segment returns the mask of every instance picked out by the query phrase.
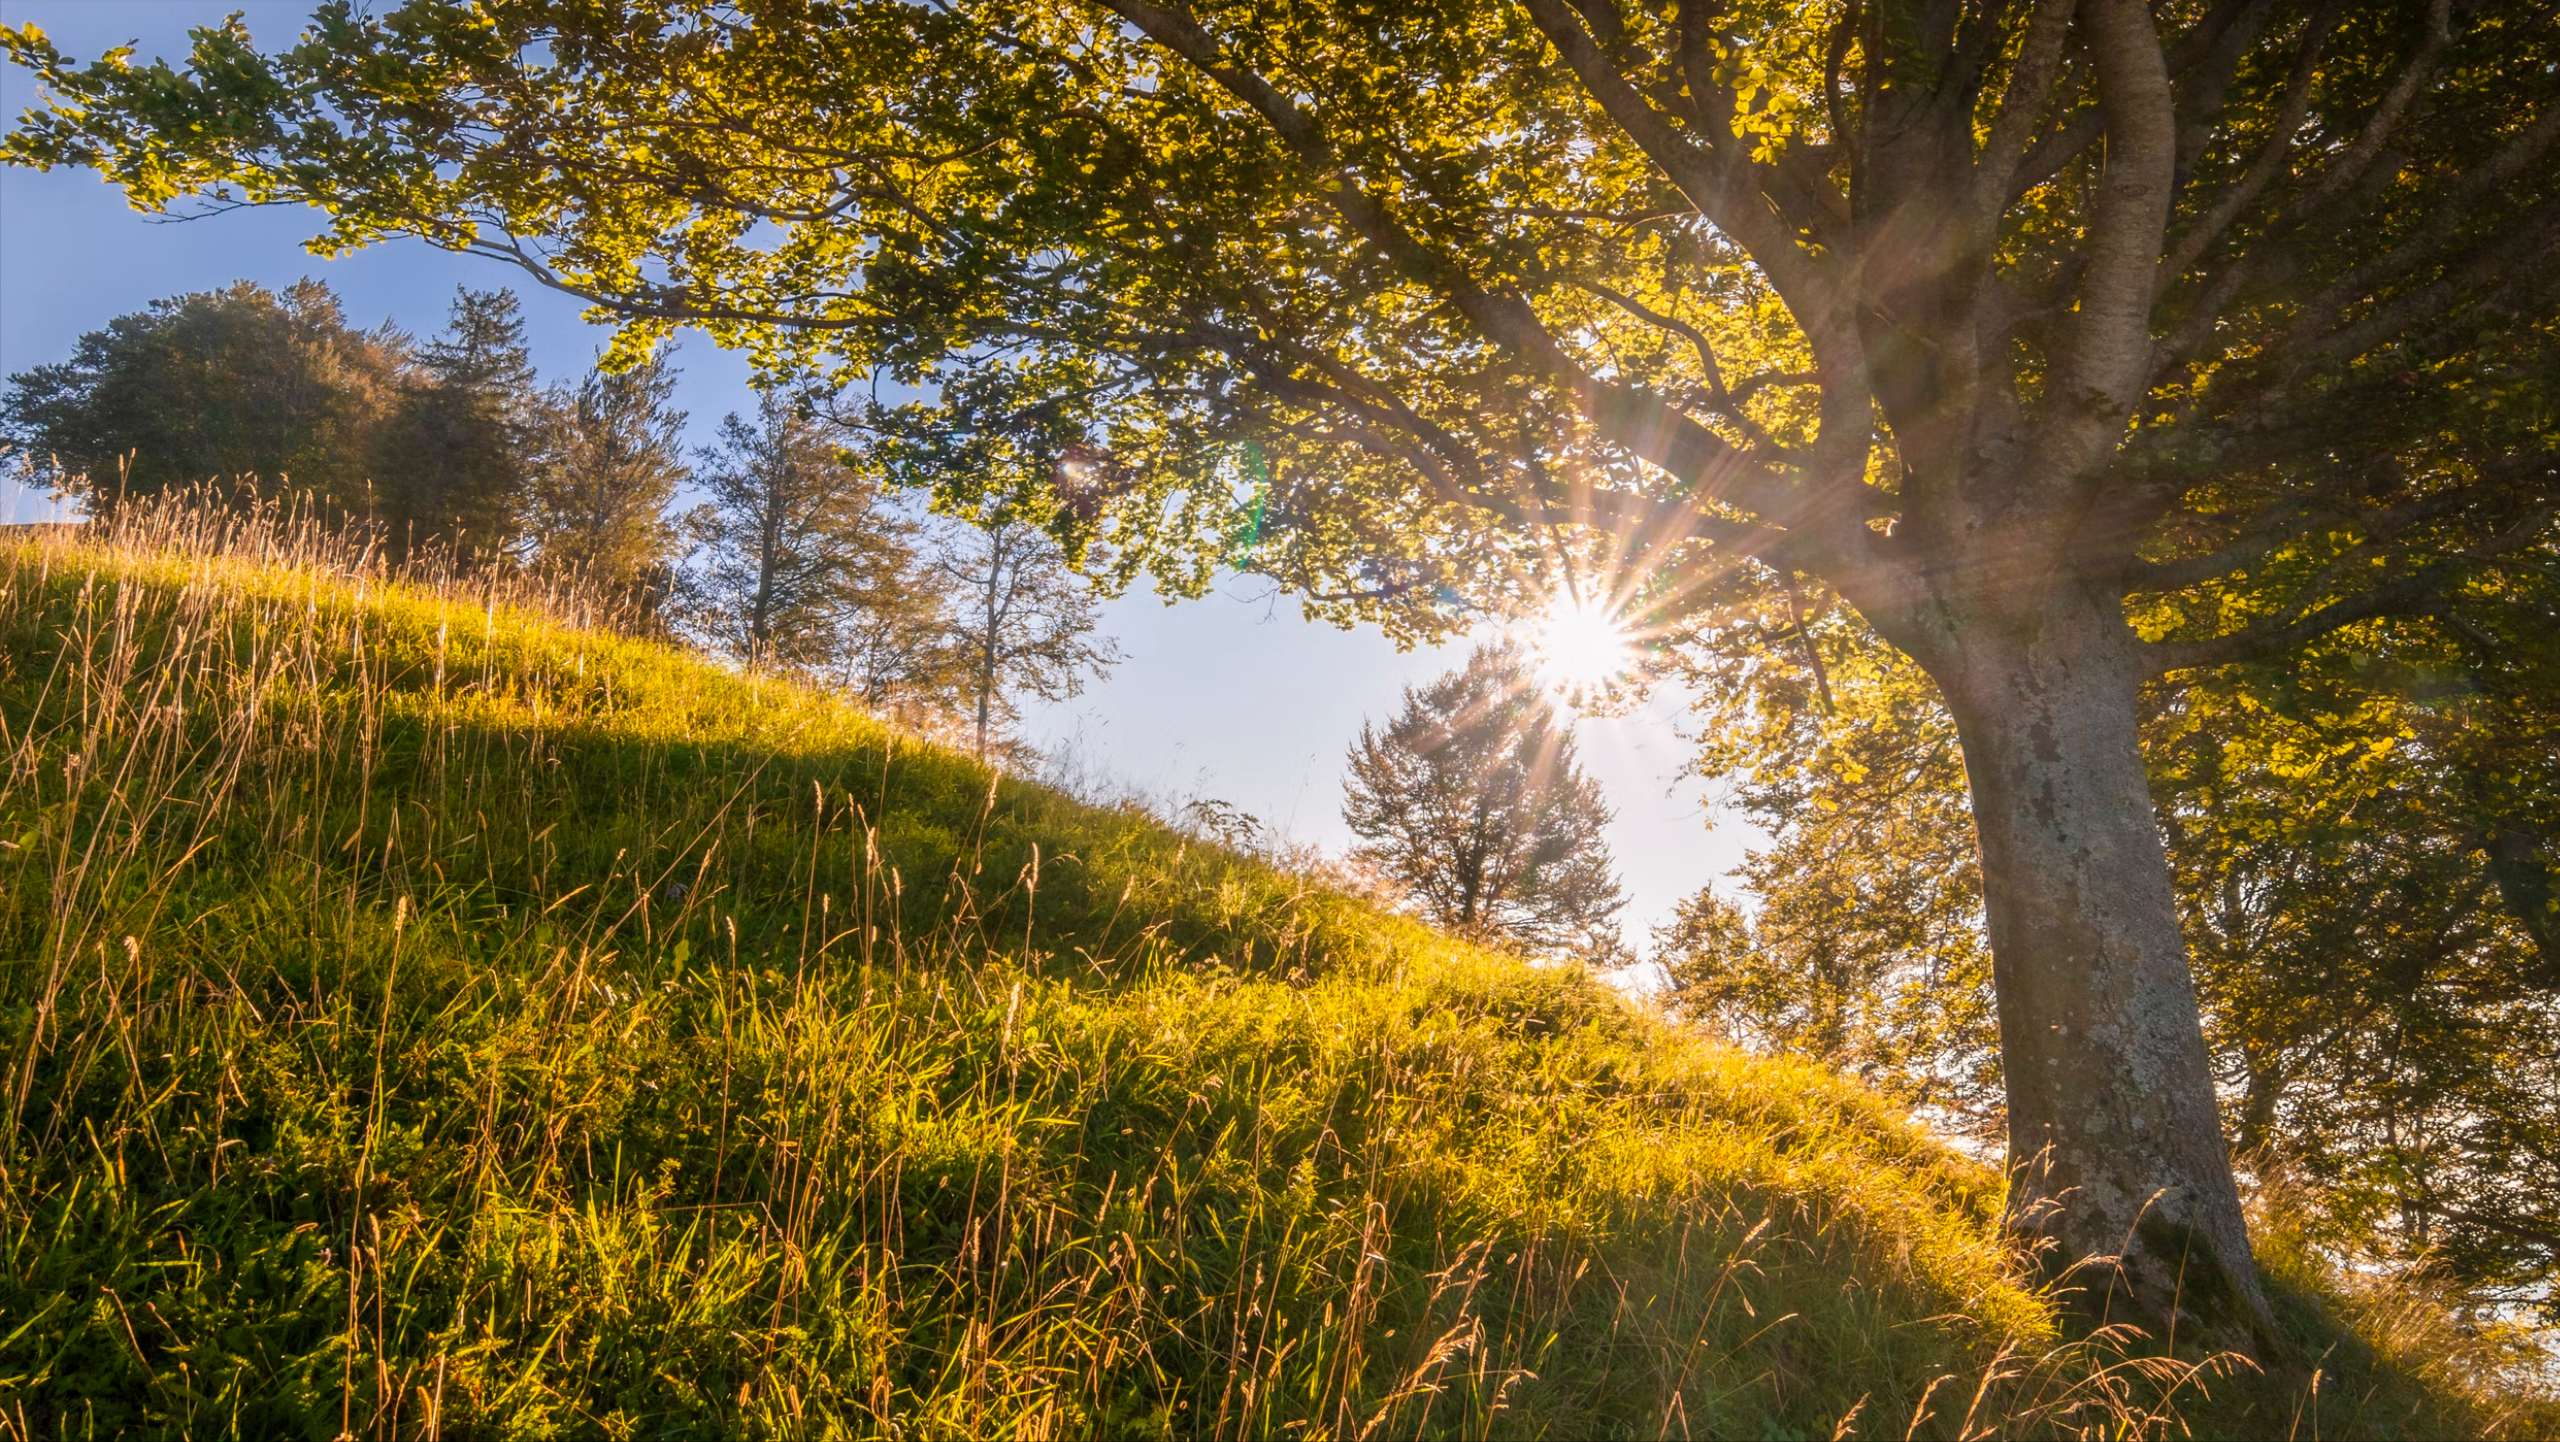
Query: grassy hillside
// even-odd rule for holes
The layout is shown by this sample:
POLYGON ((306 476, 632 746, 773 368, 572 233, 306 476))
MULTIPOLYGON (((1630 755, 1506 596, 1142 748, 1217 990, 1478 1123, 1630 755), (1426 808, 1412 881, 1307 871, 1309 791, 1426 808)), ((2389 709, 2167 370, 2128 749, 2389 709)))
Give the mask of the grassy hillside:
MULTIPOLYGON (((2441 1434, 2490 1421, 2360 1342, 2321 1393, 2065 1339, 1992 1230, 1999 1184, 1842 1079, 1719 1050, 1647 1016, 1583 974, 1480 952, 1158 825, 989 774, 828 699, 452 590, 386 584, 311 535, 227 534, 201 516, 114 536, 0 536, 0 1051, 0 1436, 597 1436, 1770 1437, 2151 1434, 2185 1416, 2199 1431, 2441 1434)), ((2293 1301, 2306 1340, 2323 1335, 2317 1303, 2293 1301)))

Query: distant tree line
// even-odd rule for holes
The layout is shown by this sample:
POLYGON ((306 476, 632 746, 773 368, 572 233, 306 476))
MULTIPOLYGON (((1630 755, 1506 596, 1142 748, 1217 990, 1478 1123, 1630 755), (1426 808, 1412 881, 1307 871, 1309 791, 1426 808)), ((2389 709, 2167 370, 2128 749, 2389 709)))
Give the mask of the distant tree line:
POLYGON ((420 340, 389 326, 357 331, 328 285, 308 278, 278 293, 250 282, 161 300, 81 337, 70 359, 11 376, 0 406, 0 435, 93 515, 177 487, 206 487, 228 498, 293 493, 335 520, 371 527, 394 561, 442 552, 463 568, 507 568, 567 581, 622 602, 629 613, 759 668, 826 682, 914 725, 945 728, 985 751, 1003 745, 1024 698, 1069 696, 1115 657, 1096 631, 1095 602, 1044 529, 1002 505, 960 519, 925 515, 902 503, 819 396, 766 393, 754 417, 726 416, 714 447, 688 456, 673 364, 663 348, 631 366, 544 385, 536 375, 517 298, 508 290, 458 290, 442 333, 420 340))
POLYGON ((1116 660, 1116 650, 1097 631, 1096 601, 1047 532, 1000 505, 956 525, 902 509, 814 397, 768 393, 753 420, 729 415, 698 476, 707 499, 682 517, 696 563, 684 571, 682 611, 702 638, 752 666, 821 678, 913 726, 950 726, 984 755, 997 748, 1025 698, 1064 699, 1116 660))

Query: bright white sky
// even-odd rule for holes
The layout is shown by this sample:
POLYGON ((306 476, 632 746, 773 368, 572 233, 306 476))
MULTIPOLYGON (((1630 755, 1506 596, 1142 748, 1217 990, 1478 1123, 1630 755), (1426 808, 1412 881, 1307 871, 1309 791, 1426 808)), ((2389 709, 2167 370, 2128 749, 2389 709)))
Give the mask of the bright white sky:
MULTIPOLYGON (((1103 683, 1031 717, 1032 739, 1094 776, 1168 802, 1215 797, 1253 814, 1291 838, 1339 852, 1351 841, 1338 815, 1344 751, 1364 720, 1391 713, 1403 688, 1459 663, 1464 649, 1402 653, 1370 627, 1350 632, 1304 622, 1295 603, 1255 578, 1235 578, 1210 598, 1170 606, 1143 592, 1110 603, 1104 619, 1126 659, 1103 683)), ((183 224, 156 222, 128 211, 121 196, 87 173, 40 174, 0 169, 0 375, 66 358, 77 336, 154 299, 247 278, 276 288, 310 274, 330 282, 359 327, 391 319, 416 334, 439 329, 455 285, 515 284, 524 299, 534 357, 546 380, 572 375, 590 362, 605 332, 580 320, 578 302, 527 286, 503 266, 404 242, 325 262, 300 250, 316 219, 304 212, 241 212, 183 224)), ((1633 716, 1577 724, 1586 768, 1602 782, 1618 815, 1610 839, 1628 895, 1631 940, 1668 916, 1675 902, 1732 867, 1754 834, 1729 812, 1709 831, 1700 782, 1674 782, 1692 750, 1677 737, 1678 697, 1659 697, 1633 716)), ((0 21, 41 26, 67 53, 84 62, 112 45, 138 42, 140 57, 183 55, 185 30, 242 9, 260 41, 288 40, 311 8, 304 0, 0 0, 0 21)), ((705 443, 722 413, 752 408, 744 361, 689 333, 678 356, 694 439, 705 443)), ((14 67, 0 74, 0 107, 11 120, 31 101, 33 86, 14 67)), ((28 499, 0 493, 0 522, 30 518, 28 499)))

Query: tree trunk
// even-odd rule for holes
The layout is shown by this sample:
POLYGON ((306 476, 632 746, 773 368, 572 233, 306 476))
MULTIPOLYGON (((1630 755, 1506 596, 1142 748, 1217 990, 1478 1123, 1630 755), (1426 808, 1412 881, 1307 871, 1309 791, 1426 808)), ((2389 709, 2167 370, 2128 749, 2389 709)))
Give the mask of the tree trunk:
POLYGON ((1000 525, 988 534, 988 562, 983 609, 976 712, 977 758, 983 762, 987 754, 991 700, 1002 616, 1000 600, 1004 558, 1004 531, 1000 525))
POLYGON ((2144 1325, 2243 1338, 2266 1314, 2225 1143, 2164 847, 2155 822, 2136 728, 2139 646, 2111 596, 2056 597, 2032 610, 1961 628, 1933 668, 1959 725, 1978 834, 2008 1099, 2011 1227, 2053 1245, 2047 1263, 2071 1274, 2088 1308, 2124 1320, 2128 1301, 2144 1325))

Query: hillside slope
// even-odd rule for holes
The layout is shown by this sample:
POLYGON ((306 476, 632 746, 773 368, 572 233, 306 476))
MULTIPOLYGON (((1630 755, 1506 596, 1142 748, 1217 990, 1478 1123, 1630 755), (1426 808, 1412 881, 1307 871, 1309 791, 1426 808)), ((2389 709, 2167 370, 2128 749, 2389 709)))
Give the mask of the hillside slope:
MULTIPOLYGON (((2211 1378, 2065 1343, 1994 1237, 1998 1183, 1842 1079, 1723 1051, 1651 1019, 1581 973, 1480 952, 1125 812, 1091 809, 898 734, 829 698, 455 593, 389 585, 263 534, 0 540, 0 1043, 10 1104, 0 1166, 0 1436, 1772 1436, 2143 1433, 2211 1378)), ((2326 1435, 2449 1425, 2389 1388, 2327 1403, 2326 1435)))

